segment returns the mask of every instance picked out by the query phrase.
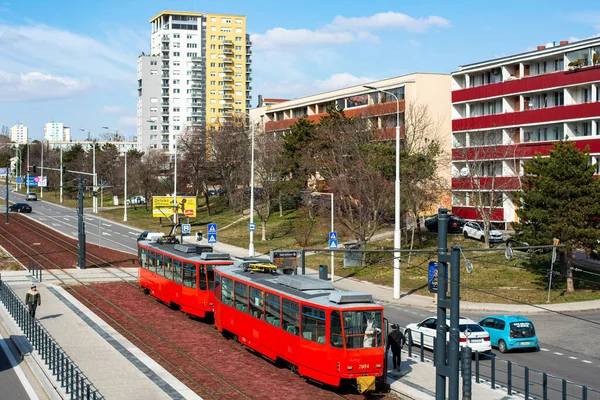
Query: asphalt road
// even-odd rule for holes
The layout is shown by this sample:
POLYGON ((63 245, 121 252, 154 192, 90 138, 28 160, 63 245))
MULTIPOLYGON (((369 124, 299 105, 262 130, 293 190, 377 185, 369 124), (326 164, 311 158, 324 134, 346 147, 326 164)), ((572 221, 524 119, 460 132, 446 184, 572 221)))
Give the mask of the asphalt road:
POLYGON ((7 339, 0 337, 0 387, 1 393, 0 397, 5 400, 39 399, 26 379, 22 371, 18 367, 15 358, 9 354, 7 339), (27 385, 28 389, 27 391, 24 385, 27 385))
MULTIPOLYGON (((583 312, 559 314, 549 313, 526 315, 534 322, 540 345, 540 352, 519 352, 502 354, 495 348, 494 353, 497 357, 497 367, 507 369, 503 360, 529 367, 532 370, 545 372, 553 376, 600 390, 600 326, 600 312, 583 312)), ((87 210, 84 217, 86 225, 86 243, 95 244, 131 253, 136 253, 136 240, 140 230, 99 218, 87 210)), ((75 210, 41 200, 36 202, 29 202, 34 210, 29 216, 33 219, 45 224, 66 235, 77 238, 77 214, 75 210)), ((386 306, 386 316, 390 321, 405 326, 410 323, 420 321, 432 315, 432 311, 410 307, 386 306)), ((469 312, 460 314, 477 321, 487 315, 469 312)), ((23 201, 25 196, 11 192, 9 196, 11 201, 23 201)), ((513 365, 513 372, 522 374, 522 368, 513 365)))

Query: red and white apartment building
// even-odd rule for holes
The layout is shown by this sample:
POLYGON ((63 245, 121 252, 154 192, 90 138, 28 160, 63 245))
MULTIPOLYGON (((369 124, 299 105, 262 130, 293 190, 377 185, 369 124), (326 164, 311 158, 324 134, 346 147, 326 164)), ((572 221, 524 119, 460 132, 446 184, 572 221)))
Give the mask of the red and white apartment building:
POLYGON ((539 153, 546 156, 553 147, 553 142, 563 139, 575 141, 578 148, 590 147, 590 163, 600 166, 600 58, 600 38, 593 38, 570 43, 566 41, 539 46, 537 50, 462 66, 452 76, 452 211, 468 220, 482 220, 475 207, 475 194, 486 193, 495 205, 492 221, 509 229, 511 222, 517 221, 515 191, 519 189, 523 162, 539 153), (502 196, 490 196, 493 191, 502 196))

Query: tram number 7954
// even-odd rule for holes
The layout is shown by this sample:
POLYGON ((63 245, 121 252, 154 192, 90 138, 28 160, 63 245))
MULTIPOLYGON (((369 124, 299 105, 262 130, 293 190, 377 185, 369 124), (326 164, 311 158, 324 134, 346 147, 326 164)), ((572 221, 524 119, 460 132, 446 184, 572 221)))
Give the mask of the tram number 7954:
POLYGON ((370 368, 370 364, 360 364, 359 367, 359 369, 368 369, 370 368))

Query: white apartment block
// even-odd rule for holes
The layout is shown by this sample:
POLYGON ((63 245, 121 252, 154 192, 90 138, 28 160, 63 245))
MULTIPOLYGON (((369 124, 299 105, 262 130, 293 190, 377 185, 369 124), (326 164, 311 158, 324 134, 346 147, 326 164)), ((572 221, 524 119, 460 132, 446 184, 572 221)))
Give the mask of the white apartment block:
POLYGON ((44 140, 47 141, 67 141, 67 142, 71 140, 71 132, 70 127, 64 126, 63 122, 56 122, 52 121, 44 124, 44 140))
POLYGON ((245 114, 250 107, 251 43, 246 33, 246 16, 170 11, 162 11, 150 20, 152 29, 150 51, 149 55, 142 54, 138 59, 138 74, 137 139, 143 152, 149 149, 160 149, 174 153, 177 139, 187 128, 212 128, 224 123, 235 114, 245 114))
POLYGON ((28 127, 26 126, 22 123, 15 125, 11 127, 11 141, 16 143, 18 144, 27 143, 28 141, 28 127))

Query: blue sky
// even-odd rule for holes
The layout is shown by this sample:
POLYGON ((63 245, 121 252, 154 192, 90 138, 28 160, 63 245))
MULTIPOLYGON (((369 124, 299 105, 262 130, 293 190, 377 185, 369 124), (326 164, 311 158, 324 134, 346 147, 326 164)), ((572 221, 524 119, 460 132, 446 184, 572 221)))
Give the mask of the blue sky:
POLYGON ((42 138, 43 124, 51 120, 60 121, 71 127, 74 140, 88 136, 80 128, 99 134, 103 125, 122 129, 130 136, 135 135, 136 95, 136 59, 142 51, 149 52, 150 34, 148 19, 164 9, 247 15, 248 30, 253 36, 253 107, 259 93, 265 97, 290 98, 414 72, 451 73, 461 65, 530 50, 552 41, 581 39, 600 34, 600 8, 597 1, 508 1, 492 3, 479 1, 344 1, 208 0, 200 1, 178 0, 161 1, 153 0, 0 0, 0 126, 23 122, 30 127, 30 139, 42 138))

